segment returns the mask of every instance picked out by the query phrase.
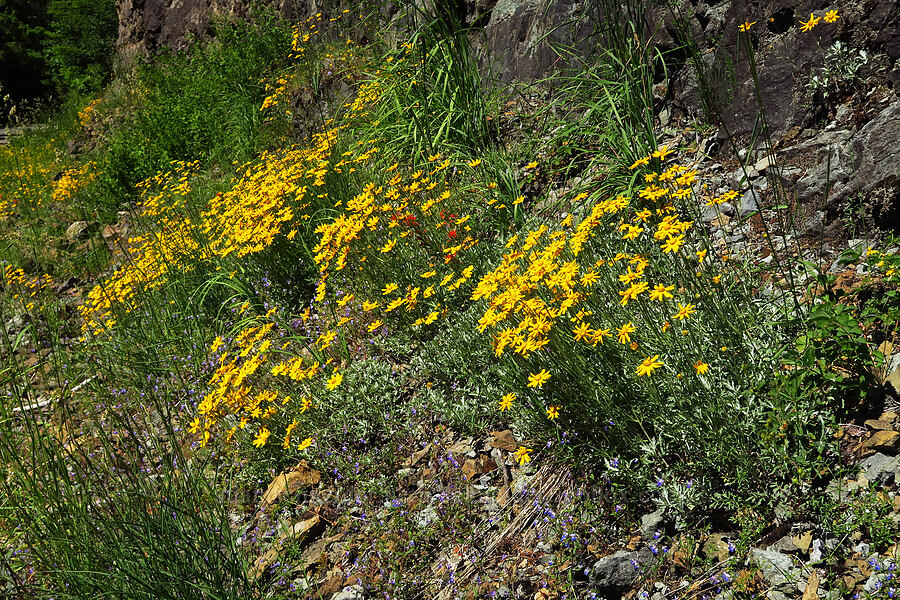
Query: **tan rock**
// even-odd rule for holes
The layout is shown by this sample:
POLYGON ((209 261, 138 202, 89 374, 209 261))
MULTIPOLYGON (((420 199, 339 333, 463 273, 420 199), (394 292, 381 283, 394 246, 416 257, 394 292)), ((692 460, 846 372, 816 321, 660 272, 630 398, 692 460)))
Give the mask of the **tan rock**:
POLYGON ((888 411, 881 414, 878 418, 878 420, 887 422, 893 424, 900 420, 900 414, 892 411, 888 411))
POLYGON ((510 430, 505 430, 492 432, 493 439, 489 443, 492 448, 498 448, 510 452, 514 451, 519 447, 510 430))
POLYGON ((812 531, 807 531, 792 537, 792 540, 794 544, 802 553, 807 554, 809 553, 809 549, 812 542, 813 535, 812 531))
POLYGON ((894 452, 900 447, 900 432, 892 431, 877 431, 870 437, 861 444, 861 448, 867 450, 894 452))
POLYGON ((819 576, 817 570, 812 570, 803 593, 801 600, 818 600, 819 576))
POLYGON ((864 422, 865 426, 875 430, 892 430, 893 428, 892 423, 878 419, 869 419, 864 422))
POLYGON ((424 456, 428 454, 431 446, 430 442, 427 446, 418 451, 413 454, 407 459, 403 461, 402 466, 407 468, 415 466, 424 456))
POLYGON ((318 484, 321 480, 322 476, 320 472, 310 467, 304 459, 299 464, 289 471, 276 476, 270 484, 263 496, 262 501, 267 504, 274 504, 285 494, 289 495, 303 487, 310 487, 318 484))

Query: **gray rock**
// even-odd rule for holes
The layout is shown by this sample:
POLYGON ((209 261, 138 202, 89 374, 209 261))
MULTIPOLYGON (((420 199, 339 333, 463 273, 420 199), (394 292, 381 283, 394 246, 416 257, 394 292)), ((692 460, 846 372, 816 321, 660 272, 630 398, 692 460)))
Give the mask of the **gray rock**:
POLYGON ((870 482, 883 486, 892 484, 896 473, 900 468, 900 457, 891 457, 881 453, 877 453, 866 458, 860 462, 861 471, 870 482))
POLYGON ((758 211, 758 203, 761 203, 761 199, 759 195, 759 191, 751 190, 747 190, 742 197, 737 207, 737 213, 739 218, 743 218, 758 211))
POLYGON ((620 551, 600 559, 594 564, 590 574, 590 582, 605 592, 622 592, 628 589, 640 574, 643 567, 647 566, 652 559, 653 555, 647 548, 635 552, 620 551))
POLYGON ((803 224, 799 227, 797 232, 800 237, 817 237, 822 235, 824 231, 825 219, 825 215, 824 211, 818 210, 804 220, 803 224))
POLYGON ((86 236, 86 232, 88 229, 88 223, 85 221, 75 221, 67 227, 65 234, 66 239, 70 242, 73 242, 86 236))
POLYGON ((823 555, 823 549, 824 545, 821 539, 816 538, 812 541, 810 553, 810 562, 814 563, 820 561, 823 555))
POLYGON ((416 523, 419 528, 424 528, 439 519, 439 515, 434 507, 428 506, 417 514, 416 519, 416 523))
POLYGON ((353 585, 344 588, 343 590, 334 594, 331 598, 331 600, 365 600, 366 596, 363 586, 357 585, 353 585))
POLYGON ((642 536, 645 540, 653 538, 653 537, 657 531, 663 529, 665 509, 661 508, 654 512, 641 517, 641 532, 642 536))
POLYGON ((758 171, 760 173, 765 173, 766 170, 776 165, 776 155, 769 155, 761 158, 753 165, 753 170, 758 171))
POLYGON ((803 572, 799 569, 794 567, 791 557, 775 550, 766 550, 755 548, 751 550, 750 562, 759 568, 764 579, 776 588, 794 590, 803 578, 803 572))

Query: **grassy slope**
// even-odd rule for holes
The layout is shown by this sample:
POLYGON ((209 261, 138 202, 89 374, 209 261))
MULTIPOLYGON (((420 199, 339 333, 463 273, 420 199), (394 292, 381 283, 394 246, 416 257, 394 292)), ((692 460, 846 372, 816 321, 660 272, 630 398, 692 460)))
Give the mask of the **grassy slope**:
MULTIPOLYGON (((350 571, 375 590, 412 598, 426 585, 471 591, 476 585, 423 566, 450 563, 441 552, 489 534, 496 517, 515 524, 515 501, 493 516, 483 515, 457 461, 491 431, 512 428, 516 444, 505 443, 493 481, 557 482, 545 500, 542 536, 574 536, 556 550, 556 568, 538 572, 557 592, 583 594, 592 587, 577 572, 628 530, 634 515, 658 502, 675 518, 703 524, 730 518, 739 550, 746 551, 776 505, 815 485, 838 464, 832 433, 844 397, 870 391, 877 361, 869 331, 892 337, 891 297, 863 312, 827 299, 813 306, 761 301, 754 293, 758 276, 703 230, 695 191, 702 176, 656 139, 650 123, 649 58, 627 42, 607 48, 593 65, 565 76, 560 95, 529 111, 501 111, 505 98, 485 93, 464 34, 430 20, 402 45, 360 47, 348 40, 344 23, 313 19, 292 30, 274 22, 225 26, 213 43, 134 71, 85 109, 3 149, 4 287, 3 453, 10 471, 0 504, 10 590, 17 594, 147 597, 244 597, 262 590, 291 597, 311 594, 270 559, 259 578, 247 558, 271 550, 287 517, 273 506, 255 515, 259 495, 274 474, 303 458, 326 479, 307 504, 289 501, 280 506, 329 524, 326 538, 359 559, 350 571), (404 459, 422 446, 430 448, 420 487, 442 498, 437 518, 423 525, 416 518, 429 495, 404 491, 404 459), (547 465, 573 467, 575 484, 561 484, 547 465), (72 137, 86 145, 74 158, 63 150, 72 137), (297 121, 310 137, 293 138, 297 121)), ((816 496, 802 509, 835 529, 834 506, 816 496)), ((302 536, 279 544, 286 565, 302 560, 309 541, 302 536)), ((308 568, 302 584, 331 585, 326 572, 308 568)), ((890 256, 884 255, 884 285, 897 287, 890 256)), ((479 566, 499 582, 510 575, 489 561, 479 566)), ((537 541, 515 532, 526 549, 537 541)))

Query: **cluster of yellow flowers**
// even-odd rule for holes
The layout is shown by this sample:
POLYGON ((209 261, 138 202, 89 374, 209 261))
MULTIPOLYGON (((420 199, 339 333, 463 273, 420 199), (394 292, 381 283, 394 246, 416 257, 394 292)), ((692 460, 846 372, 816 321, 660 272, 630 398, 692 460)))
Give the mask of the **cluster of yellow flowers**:
MULTIPOLYGON (((807 21, 800 20, 799 22, 800 30, 804 32, 810 31, 819 24, 820 20, 830 24, 837 22, 840 16, 837 10, 827 10, 822 17, 817 17, 814 13, 810 13, 809 17, 807 21)), ((742 32, 748 32, 757 21, 749 22, 751 21, 747 20, 738 26, 739 30, 742 32)))
MULTIPOLYGON (((508 239, 501 262, 480 280, 470 298, 489 304, 477 326, 483 332, 493 329, 493 351, 498 358, 508 353, 530 373, 526 388, 540 388, 553 377, 554 369, 565 371, 568 358, 592 348, 595 353, 620 355, 629 350, 637 354, 630 370, 636 377, 649 376, 666 365, 659 358, 672 344, 664 338, 675 320, 683 324, 697 311, 696 293, 691 294, 677 278, 685 272, 710 279, 709 296, 702 299, 710 302, 722 275, 706 273, 707 249, 687 253, 685 244, 693 221, 680 219, 675 202, 691 196, 697 172, 675 163, 659 172, 648 172, 636 198, 621 196, 600 201, 584 191, 573 199, 573 205, 588 201, 589 212, 577 225, 571 213, 553 227, 546 224, 508 239), (607 338, 617 340, 622 351, 606 343, 607 338), (644 352, 651 348, 657 351, 649 356, 644 352)), ((671 151, 665 147, 633 163, 632 169, 649 164, 653 158, 664 160, 671 151)), ((513 391, 500 399, 500 410, 510 409, 518 395, 513 391)), ((692 364, 698 375, 705 374, 710 366, 698 357, 692 364)), ((555 404, 546 410, 551 420, 559 417, 560 407, 555 404)))
POLYGON ((319 240, 314 249, 320 274, 316 300, 322 302, 327 296, 327 283, 330 276, 350 268, 348 289, 334 290, 339 304, 369 315, 368 332, 373 332, 383 326, 386 319, 417 326, 430 325, 447 312, 447 294, 456 294, 475 274, 476 265, 470 262, 469 252, 479 242, 472 232, 471 215, 461 211, 462 202, 454 198, 446 173, 451 162, 435 155, 428 157, 429 170, 401 171, 396 163, 386 169, 387 180, 379 186, 371 182, 345 206, 343 211, 331 221, 318 227, 319 240), (409 270, 413 265, 420 266, 419 272, 409 270))
POLYGON ((79 122, 82 127, 87 127, 95 119, 97 112, 96 110, 102 98, 96 98, 90 102, 87 106, 78 113, 79 122))
POLYGON ((10 218, 20 207, 26 210, 40 206, 49 188, 51 176, 57 167, 56 151, 52 140, 42 145, 11 145, 0 147, 0 219, 10 218))
MULTIPOLYGON (((322 31, 323 14, 319 13, 292 27, 291 51, 288 58, 295 63, 292 67, 293 72, 283 72, 273 84, 267 85, 267 95, 261 106, 260 111, 277 107, 297 89, 302 73, 296 71, 295 67, 303 65, 316 71, 307 75, 321 80, 338 74, 345 73, 352 69, 359 55, 359 48, 351 39, 347 38, 344 47, 334 52, 326 52, 317 56, 322 60, 314 60, 317 54, 308 52, 307 48, 322 31)), ((342 14, 330 18, 329 22, 340 21, 350 10, 344 10, 342 14)), ((290 106, 283 110, 284 115, 291 115, 290 106)), ((343 33, 338 33, 337 37, 343 37, 343 33)))
POLYGON ((0 281, 0 287, 4 288, 11 299, 20 301, 28 311, 34 310, 42 292, 54 286, 54 282, 50 275, 46 274, 39 276, 29 276, 22 269, 6 264, 3 269, 0 281))
POLYGON ((52 198, 54 202, 61 205, 70 199, 78 192, 88 186, 96 177, 96 164, 89 161, 80 166, 66 170, 53 184, 52 189, 52 198))
POLYGON ((192 191, 188 179, 199 168, 199 163, 174 161, 171 169, 137 184, 142 193, 142 202, 138 209, 139 218, 147 224, 146 233, 128 238, 128 253, 123 264, 108 277, 90 290, 83 304, 78 307, 82 319, 82 332, 98 334, 115 325, 114 309, 119 305, 126 312, 131 312, 139 303, 138 296, 164 284, 170 271, 189 268, 188 256, 199 259, 204 256, 200 242, 195 234, 191 218, 187 216, 185 197, 192 191))

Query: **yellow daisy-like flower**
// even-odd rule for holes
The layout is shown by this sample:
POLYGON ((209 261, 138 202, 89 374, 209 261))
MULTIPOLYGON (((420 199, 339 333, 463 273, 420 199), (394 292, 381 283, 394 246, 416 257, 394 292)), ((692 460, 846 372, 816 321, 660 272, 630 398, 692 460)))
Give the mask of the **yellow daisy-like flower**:
POLYGON ((654 355, 656 356, 646 358, 636 369, 638 376, 650 376, 654 370, 664 365, 659 359, 659 355, 654 355))
POLYGON ((801 31, 807 32, 812 30, 819 22, 822 19, 819 17, 815 17, 813 13, 810 13, 809 20, 805 22, 800 20, 800 26, 801 31))
POLYGON ((627 343, 631 341, 630 334, 635 332, 636 328, 634 327, 633 322, 630 321, 622 326, 617 330, 617 338, 619 342, 623 344, 627 343))
POLYGON ((259 432, 256 437, 252 443, 255 447, 260 448, 264 446, 267 442, 268 438, 270 437, 271 433, 267 428, 263 427, 259 432))
POLYGON ((683 305, 679 303, 678 305, 679 309, 677 313, 674 316, 675 319, 680 320, 687 318, 691 315, 696 312, 693 304, 683 305))
POLYGON ((538 166, 538 162, 534 161, 525 166, 524 169, 527 170, 531 170, 537 167, 538 166))
POLYGON ((709 364, 705 363, 699 360, 693 365, 698 375, 706 374, 709 368, 709 364))
POLYGON ((511 392, 504 395, 501 399, 499 403, 499 407, 500 411, 504 411, 510 409, 517 396, 515 393, 511 392))
POLYGON ((382 293, 383 295, 387 295, 398 289, 398 285, 395 283, 389 283, 383 288, 382 293))
POLYGON ((373 332, 384 324, 382 320, 376 320, 368 326, 368 330, 370 333, 373 332))
POLYGON ((298 446, 298 450, 302 451, 311 446, 313 442, 313 438, 311 437, 306 437, 298 446))
POLYGON ((518 464, 522 466, 531 461, 530 454, 533 450, 521 446, 514 452, 514 457, 518 464))
POLYGON ((669 237, 666 241, 662 246, 663 253, 668 253, 677 252, 683 244, 685 240, 684 235, 675 236, 669 237))
POLYGON ((660 160, 664 160, 669 154, 673 153, 673 150, 670 150, 667 145, 662 145, 659 149, 651 154, 651 157, 655 158, 659 158, 660 160))
POLYGON ((827 23, 833 23, 837 21, 840 17, 837 10, 831 10, 827 11, 823 19, 827 23))
POLYGON ((546 412, 548 419, 553 420, 557 419, 559 416, 559 406, 549 406, 546 412))
POLYGON ((329 378, 327 382, 327 386, 326 386, 329 391, 336 389, 340 384, 342 382, 343 376, 341 373, 335 372, 329 378))
POLYGON ((482 163, 482 160, 480 158, 467 162, 468 166, 473 168, 476 167, 482 163))
POLYGON ((628 168, 632 170, 640 166, 649 164, 649 157, 645 157, 637 160, 631 165, 628 168))
POLYGON ((550 372, 543 368, 540 372, 534 374, 530 374, 528 380, 528 387, 539 388, 543 386, 543 385, 551 376, 550 372))
POLYGON ((649 293, 650 299, 654 301, 661 301, 666 298, 672 298, 671 290, 674 290, 674 286, 666 286, 662 284, 657 284, 649 293))
POLYGON ((743 32, 746 32, 750 30, 750 29, 757 21, 750 22, 746 20, 743 24, 739 25, 739 30, 743 32))
POLYGON ((589 323, 582 321, 573 331, 573 336, 576 341, 580 341, 588 336, 589 331, 590 327, 589 323))

